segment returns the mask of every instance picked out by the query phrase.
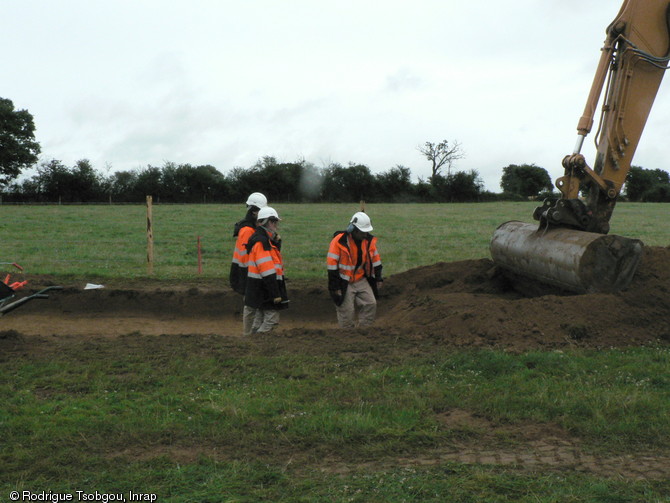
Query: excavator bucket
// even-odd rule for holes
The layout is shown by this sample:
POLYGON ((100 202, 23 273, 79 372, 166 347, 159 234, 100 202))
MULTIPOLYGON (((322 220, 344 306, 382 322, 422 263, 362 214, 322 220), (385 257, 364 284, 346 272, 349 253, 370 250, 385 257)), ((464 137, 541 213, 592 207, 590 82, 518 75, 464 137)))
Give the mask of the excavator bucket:
POLYGON ((510 221, 499 226, 494 233, 490 245, 490 250, 493 261, 512 282, 528 285, 528 280, 570 292, 583 293, 592 293, 596 292, 611 293, 618 291, 628 286, 642 258, 643 244, 640 240, 631 239, 615 235, 606 235, 559 227, 538 228, 537 224, 531 224, 518 221, 510 221))
POLYGON ((516 221, 504 223, 495 231, 490 246, 492 258, 503 272, 514 280, 520 278, 574 292, 615 292, 628 286, 642 258, 642 241, 609 234, 611 216, 620 192, 626 183, 632 161, 661 82, 670 62, 670 0, 624 0, 616 19, 606 27, 606 37, 584 110, 577 124, 578 138, 572 153, 563 158, 564 174, 554 182, 560 193, 560 199, 548 198, 532 217, 541 223, 537 226, 516 221), (581 151, 586 136, 591 132, 599 103, 601 103, 597 130, 595 163, 590 167, 581 151))

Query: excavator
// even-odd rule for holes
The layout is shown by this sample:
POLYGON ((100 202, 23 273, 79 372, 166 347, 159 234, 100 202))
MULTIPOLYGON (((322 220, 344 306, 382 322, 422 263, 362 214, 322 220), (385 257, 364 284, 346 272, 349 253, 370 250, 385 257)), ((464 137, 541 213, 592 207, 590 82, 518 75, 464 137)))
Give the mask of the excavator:
POLYGON ((670 58, 670 0, 625 0, 617 16, 606 30, 606 37, 586 106, 577 126, 578 136, 573 152, 562 160, 564 175, 554 181, 561 198, 545 200, 533 213, 533 217, 539 224, 512 221, 504 223, 495 230, 490 245, 491 258, 506 277, 526 285, 537 282, 564 291, 578 293, 616 293, 629 285, 643 257, 643 243, 638 240, 609 234, 610 220, 670 58), (592 130, 595 114, 604 89, 598 129, 596 133, 596 153, 593 167, 589 166, 581 151, 586 137, 592 130))

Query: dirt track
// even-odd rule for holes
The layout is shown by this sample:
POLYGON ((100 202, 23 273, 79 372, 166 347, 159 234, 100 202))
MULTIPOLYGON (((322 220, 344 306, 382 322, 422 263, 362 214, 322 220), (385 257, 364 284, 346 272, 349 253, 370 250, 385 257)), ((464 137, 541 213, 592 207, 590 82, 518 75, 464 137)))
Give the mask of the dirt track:
MULTIPOLYGON (((670 341, 670 248, 651 247, 646 249, 643 262, 631 286, 620 294, 598 294, 563 296, 552 294, 526 299, 510 288, 504 278, 496 275, 492 262, 488 259, 436 264, 389 276, 382 291, 377 325, 359 336, 365 339, 400 335, 461 347, 475 346, 503 348, 514 351, 561 348, 571 346, 596 347, 618 347, 670 341)), ((103 290, 83 290, 84 284, 63 285, 66 289, 51 294, 49 299, 32 301, 2 318, 2 330, 16 330, 25 335, 115 336, 136 333, 148 335, 173 334, 211 334, 235 336, 241 332, 241 299, 222 282, 194 280, 188 284, 171 284, 156 281, 106 284, 103 290)), ((283 312, 280 333, 289 333, 293 339, 314 338, 314 331, 341 333, 336 327, 334 309, 325 289, 324 284, 298 284, 289 282, 290 309, 283 312)), ((53 284, 49 278, 29 278, 32 290, 53 284)))
MULTIPOLYGON (((646 248, 643 262, 631 286, 623 293, 562 296, 550 294, 528 299, 515 292, 487 259, 435 264, 388 277, 380 298, 378 321, 374 328, 342 332, 336 327, 334 309, 323 283, 317 284, 288 283, 292 309, 282 312, 281 328, 269 338, 273 348, 314 354, 355 352, 357 357, 383 358, 395 352, 430 353, 436 345, 459 347, 491 347, 517 352, 540 349, 562 349, 570 347, 606 348, 670 343, 670 248, 646 248)), ((135 345, 154 335, 162 335, 166 344, 184 345, 184 337, 200 336, 241 339, 241 299, 222 282, 193 281, 185 285, 153 281, 106 284, 104 289, 84 290, 82 284, 66 284, 63 291, 53 292, 47 300, 35 300, 1 318, 0 348, 23 352, 56 351, 59 345, 77 341, 137 335, 135 345)), ((427 453, 423 460, 389 460, 393 464, 430 464, 450 461, 519 466, 531 469, 576 469, 603 475, 656 479, 670 478, 670 456, 642 453, 608 459, 593 458, 580 450, 578 441, 561 430, 545 425, 525 425, 504 431, 525 446, 520 450, 484 448, 502 427, 460 411, 451 411, 440 418, 449 426, 462 421, 483 431, 481 442, 453 446, 449 451, 427 453)), ((29 277, 31 292, 54 283, 47 277, 29 277)), ((337 470, 347 466, 343 460, 324 460, 324 469, 337 470)), ((271 344, 257 339, 253 344, 271 344)))

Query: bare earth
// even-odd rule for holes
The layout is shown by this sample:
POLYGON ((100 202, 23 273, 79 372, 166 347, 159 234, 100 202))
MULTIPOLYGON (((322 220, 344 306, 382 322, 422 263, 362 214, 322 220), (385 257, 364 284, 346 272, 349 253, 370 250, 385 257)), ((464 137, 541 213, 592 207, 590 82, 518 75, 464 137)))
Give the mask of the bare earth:
MULTIPOLYGON (((574 347, 600 348, 670 344, 670 248, 647 247, 642 264, 631 286, 621 294, 556 295, 551 293, 530 298, 517 294, 487 259, 435 264, 388 277, 382 290, 376 327, 344 332, 336 328, 334 309, 323 282, 318 284, 289 283, 290 309, 282 313, 281 329, 264 338, 245 339, 241 335, 241 299, 222 282, 192 280, 183 284, 155 281, 112 282, 97 290, 83 290, 84 284, 66 284, 63 291, 51 292, 48 299, 31 301, 0 319, 0 352, 25 354, 60 351, 63 347, 105 341, 104 350, 132 346, 134 352, 154 350, 159 335, 161 347, 170 346, 204 352, 227 343, 233 353, 246 351, 252 345, 261 351, 343 355, 391 362, 401 354, 430 354, 436 346, 496 348, 514 352, 564 349, 574 347)), ((506 466, 532 470, 577 470, 601 476, 664 480, 670 478, 670 454, 662 452, 633 452, 621 456, 597 457, 582 451, 579 440, 557 426, 543 424, 499 425, 460 409, 442 413, 437 420, 448 429, 473 429, 479 433, 476 440, 457 441, 448 448, 427 452, 420 458, 407 459, 395 457, 377 460, 370 464, 387 467, 429 465, 450 462, 506 466), (497 446, 496 439, 504 436, 515 440, 513 447, 497 446)), ((217 456, 216 447, 199 446, 192 449, 162 447, 162 452, 132 453, 137 456, 167 454, 181 461, 196 460, 201 454, 217 456)), ((334 456, 317 462, 324 471, 344 472, 360 468, 334 456)), ((19 292, 19 297, 55 283, 48 277, 29 277, 29 289, 19 292)), ((287 458, 296 459, 296 453, 287 453, 287 458)))

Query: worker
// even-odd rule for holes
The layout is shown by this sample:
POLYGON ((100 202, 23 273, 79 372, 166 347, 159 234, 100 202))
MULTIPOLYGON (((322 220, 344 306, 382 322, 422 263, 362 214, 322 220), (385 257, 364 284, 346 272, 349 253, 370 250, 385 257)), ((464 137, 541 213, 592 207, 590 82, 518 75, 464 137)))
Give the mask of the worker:
POLYGON ((353 215, 346 231, 335 232, 330 244, 327 256, 328 284, 329 292, 336 306, 338 325, 343 328, 356 328, 356 308, 358 308, 358 327, 370 326, 375 321, 378 291, 383 284, 381 259, 377 247, 377 238, 370 234, 373 229, 369 216, 363 212, 358 212, 353 215))
POLYGON ((288 299, 284 276, 284 270, 281 252, 281 238, 277 231, 280 219, 276 210, 269 206, 265 206, 259 210, 257 217, 257 227, 246 246, 248 254, 248 273, 244 300, 243 323, 244 336, 256 333, 267 333, 274 329, 279 323, 279 311, 288 307, 288 299))
POLYGON ((245 286, 247 275, 247 261, 248 257, 246 247, 247 242, 256 230, 256 222, 258 213, 260 209, 267 206, 267 198, 261 193, 255 192, 250 194, 246 202, 247 210, 246 216, 234 225, 234 230, 233 235, 236 239, 232 262, 229 275, 229 283, 233 290, 241 295, 245 295, 245 286))

